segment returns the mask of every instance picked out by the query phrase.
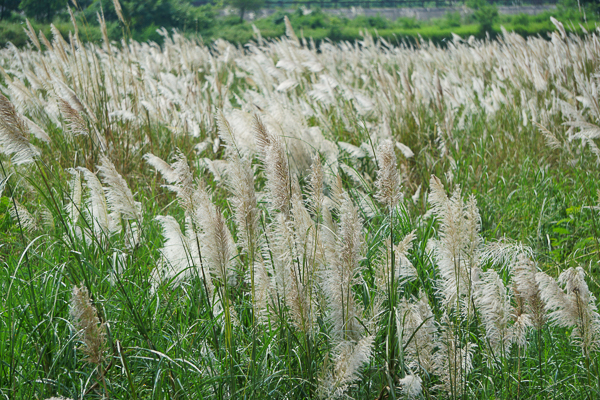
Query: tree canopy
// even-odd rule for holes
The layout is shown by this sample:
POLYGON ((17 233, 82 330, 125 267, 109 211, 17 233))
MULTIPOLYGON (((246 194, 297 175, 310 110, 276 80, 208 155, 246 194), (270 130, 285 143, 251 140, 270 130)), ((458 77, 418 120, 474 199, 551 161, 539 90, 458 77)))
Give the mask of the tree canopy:
POLYGON ((243 21, 244 16, 246 11, 252 11, 257 10, 263 7, 265 3, 265 0, 227 0, 225 3, 239 10, 240 16, 240 21, 243 21))
POLYGON ((27 17, 43 21, 50 21, 56 13, 67 7, 67 0, 21 0, 19 7, 24 12, 27 17))

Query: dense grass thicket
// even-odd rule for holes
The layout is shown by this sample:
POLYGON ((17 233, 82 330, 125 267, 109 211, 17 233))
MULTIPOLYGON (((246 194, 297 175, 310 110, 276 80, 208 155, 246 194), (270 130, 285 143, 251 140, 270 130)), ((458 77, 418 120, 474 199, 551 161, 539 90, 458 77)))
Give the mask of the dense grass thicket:
POLYGON ((600 43, 598 33, 572 35, 558 22, 549 40, 504 32, 495 41, 454 37, 441 48, 427 41, 395 46, 366 32, 359 42, 322 43, 318 49, 285 19, 286 35, 269 41, 258 31, 245 48, 220 39, 209 45, 164 31, 164 44, 126 40, 113 44, 101 19, 101 43, 81 43, 82 28, 71 33, 67 43, 56 28, 47 36, 28 26, 29 47, 8 47, 0 51, 0 397, 10 399, 84 398, 141 399, 191 398, 224 399, 306 399, 350 397, 362 399, 594 399, 600 397, 599 235, 598 167, 600 43))

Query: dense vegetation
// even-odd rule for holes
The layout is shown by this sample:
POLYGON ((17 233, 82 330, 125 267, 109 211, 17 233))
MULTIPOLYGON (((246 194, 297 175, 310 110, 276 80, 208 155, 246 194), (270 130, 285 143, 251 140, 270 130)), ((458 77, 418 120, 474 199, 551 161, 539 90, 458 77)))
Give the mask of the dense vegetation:
MULTIPOLYGON (((162 30, 163 44, 109 39, 109 25, 100 20, 101 41, 82 42, 87 26, 76 27, 67 42, 54 26, 48 36, 27 25, 29 46, 0 49, 0 397, 12 399, 43 399, 53 396, 93 399, 231 398, 488 399, 592 399, 600 397, 599 235, 599 207, 600 42, 597 33, 571 35, 558 20, 548 40, 504 31, 495 41, 454 37, 441 47, 424 40, 395 46, 365 31, 360 42, 322 43, 318 49, 283 16, 286 36, 268 41, 258 30, 245 48, 219 39, 210 45, 162 30)), ((124 12, 116 10, 126 36, 131 25, 124 12)), ((297 16, 297 23, 324 15, 297 16)))
MULTIPOLYGON (((120 22, 112 0, 81 0, 72 4, 73 18, 66 9, 66 0, 54 0, 46 2, 30 2, 33 6, 23 6, 27 1, 23 0, 19 9, 19 1, 13 1, 12 10, 0 5, 1 14, 0 46, 4 47, 9 41, 19 48, 27 43, 27 36, 23 29, 25 18, 29 18, 36 32, 41 30, 47 37, 50 33, 50 19, 65 38, 73 28, 72 17, 80 27, 82 40, 100 43, 102 36, 97 16, 103 10, 109 39, 118 41, 125 34, 139 41, 152 40, 162 44, 162 36, 156 31, 160 26, 170 31, 175 29, 189 37, 201 37, 207 43, 219 38, 235 43, 246 44, 255 37, 253 24, 259 29, 263 38, 277 38, 285 33, 284 16, 288 17, 300 36, 320 42, 326 39, 336 42, 344 40, 361 40, 361 32, 368 31, 373 35, 377 35, 394 44, 407 40, 414 42, 420 38, 438 43, 451 40, 453 33, 466 38, 472 35, 478 38, 485 38, 486 32, 493 37, 501 33, 501 26, 524 36, 547 35, 555 29, 550 20, 550 16, 562 21, 567 30, 582 33, 582 29, 593 30, 598 20, 597 5, 581 3, 583 8, 579 7, 576 0, 562 0, 555 11, 533 16, 522 14, 514 16, 498 15, 497 8, 481 0, 468 0, 465 4, 474 11, 464 18, 458 12, 448 13, 442 20, 420 21, 413 18, 402 18, 392 21, 380 16, 372 17, 361 16, 351 19, 332 16, 318 10, 299 8, 294 12, 279 11, 267 18, 262 18, 253 22, 241 21, 239 13, 233 7, 231 16, 219 17, 219 10, 224 6, 223 2, 196 7, 183 0, 130 0, 121 2, 123 23, 120 22)), ((260 1, 248 2, 225 1, 231 7, 246 4, 243 10, 246 14, 260 5, 260 1)))

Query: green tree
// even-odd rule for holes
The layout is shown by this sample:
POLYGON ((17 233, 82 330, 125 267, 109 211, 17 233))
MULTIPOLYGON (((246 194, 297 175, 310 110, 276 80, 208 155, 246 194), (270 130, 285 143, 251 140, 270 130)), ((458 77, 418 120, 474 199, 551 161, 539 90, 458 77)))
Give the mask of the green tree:
POLYGON ((20 0, 0 0, 0 20, 4 19, 11 16, 12 11, 13 11, 17 10, 20 2, 20 0))
POLYGON ((226 4, 227 4, 239 10, 240 16, 240 22, 242 22, 246 11, 251 11, 260 9, 264 6, 265 0, 226 0, 226 4))
POLYGON ((473 16, 475 20, 479 23, 481 32, 491 32, 493 24, 498 18, 498 10, 497 6, 491 4, 486 0, 468 0, 466 5, 473 10, 473 16))
POLYGON ((55 14, 63 9, 65 9, 67 5, 67 0, 22 0, 19 7, 24 11, 26 16, 32 18, 43 21, 51 21, 55 14))
MULTIPOLYGON (((159 27, 172 28, 183 28, 186 24, 191 24, 193 20, 192 12, 193 8, 190 4, 181 0, 119 0, 123 15, 132 30, 136 30, 143 29, 152 25, 159 27)), ((95 0, 88 8, 85 12, 87 17, 94 18, 95 13, 102 7, 105 17, 107 21, 117 21, 117 15, 114 8, 113 0, 95 0)))

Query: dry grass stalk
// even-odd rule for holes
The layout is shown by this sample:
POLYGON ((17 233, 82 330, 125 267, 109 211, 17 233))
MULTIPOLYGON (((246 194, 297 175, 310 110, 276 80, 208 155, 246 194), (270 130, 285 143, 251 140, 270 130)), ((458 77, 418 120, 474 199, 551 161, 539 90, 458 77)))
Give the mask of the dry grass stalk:
POLYGON ((33 163, 35 158, 40 153, 29 141, 29 132, 26 123, 20 116, 9 99, 0 93, 0 152, 5 154, 10 157, 13 163, 17 165, 22 164, 33 163))
POLYGON ((77 335, 83 345, 79 349, 87 356, 86 361, 95 365, 100 365, 104 358, 104 350, 106 343, 106 332, 105 322, 101 323, 98 317, 96 308, 92 304, 87 288, 83 286, 73 288, 70 306, 70 314, 73 325, 77 330, 77 335))

